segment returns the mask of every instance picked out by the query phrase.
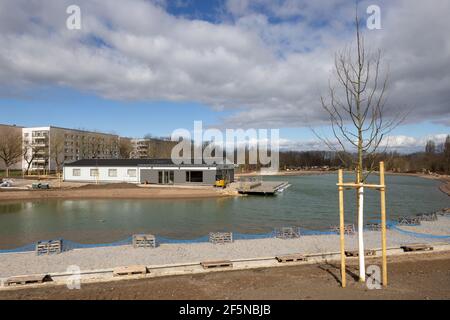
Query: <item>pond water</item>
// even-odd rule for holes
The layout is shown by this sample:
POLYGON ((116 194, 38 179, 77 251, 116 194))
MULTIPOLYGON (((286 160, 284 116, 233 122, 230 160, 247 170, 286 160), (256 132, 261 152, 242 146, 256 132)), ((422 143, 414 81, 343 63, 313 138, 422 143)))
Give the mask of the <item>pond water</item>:
MULTIPOLYGON (((275 227, 295 225, 314 230, 323 230, 334 224, 338 224, 338 196, 336 184, 337 174, 324 175, 276 177, 263 178, 267 180, 288 181, 293 185, 282 193, 275 196, 257 196, 201 199, 153 200, 51 200, 6 202, 0 203, 0 249, 13 248, 43 239, 62 238, 84 243, 100 243, 117 241, 135 233, 149 233, 175 239, 192 239, 206 235, 212 231, 230 231, 251 234, 271 232, 275 227)), ((394 219, 403 215, 414 215, 433 211, 450 206, 450 198, 438 190, 439 181, 409 176, 388 175, 386 179, 387 187, 387 211, 388 219, 394 219)), ((365 201, 365 220, 379 219, 379 192, 367 190, 365 201)), ((355 191, 345 191, 346 219, 348 223, 354 222, 356 217, 354 202, 356 198, 355 191)), ((376 182, 377 177, 373 177, 372 182, 376 182)), ((348 175, 347 180, 352 180, 348 175)))

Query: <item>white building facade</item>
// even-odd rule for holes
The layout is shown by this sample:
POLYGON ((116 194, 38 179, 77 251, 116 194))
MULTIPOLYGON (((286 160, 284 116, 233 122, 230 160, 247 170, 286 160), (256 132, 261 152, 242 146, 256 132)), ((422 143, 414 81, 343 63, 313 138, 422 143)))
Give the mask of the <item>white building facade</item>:
POLYGON ((65 164, 63 170, 63 177, 64 181, 95 183, 113 183, 120 182, 142 184, 155 184, 174 185, 178 184, 207 185, 214 185, 216 181, 224 179, 228 182, 234 181, 234 165, 226 164, 217 164, 213 165, 201 164, 194 165, 188 164, 179 165, 173 164, 170 159, 85 159, 65 164))

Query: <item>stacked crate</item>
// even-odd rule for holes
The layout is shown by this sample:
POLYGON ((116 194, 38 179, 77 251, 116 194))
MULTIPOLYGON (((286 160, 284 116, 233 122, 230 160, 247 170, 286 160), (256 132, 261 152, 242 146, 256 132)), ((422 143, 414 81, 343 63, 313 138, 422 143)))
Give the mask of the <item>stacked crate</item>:
POLYGON ((209 242, 213 243, 214 244, 220 244, 229 243, 233 242, 233 239, 232 232, 213 232, 209 233, 209 242))
POLYGON ((36 253, 37 255, 41 255, 48 254, 46 255, 53 254, 58 254, 62 252, 62 241, 63 240, 59 239, 58 240, 54 240, 38 241, 36 245, 36 253))
MULTIPOLYGON (((348 225, 344 225, 344 234, 349 235, 354 235, 356 231, 355 232, 355 228, 354 224, 346 224, 348 225)), ((330 229, 333 232, 340 234, 340 227, 338 226, 331 226, 330 229)))
POLYGON ((421 223, 421 222, 420 218, 414 217, 400 217, 398 220, 398 225, 420 225, 421 223))
POLYGON ((300 228, 298 227, 283 227, 275 229, 275 234, 277 238, 285 239, 289 239, 296 238, 300 237, 300 228))
POLYGON ((156 239, 154 235, 148 234, 137 234, 132 236, 132 243, 134 248, 155 248, 156 246, 156 239))
POLYGON ((417 215, 418 219, 420 219, 422 221, 434 221, 438 220, 437 214, 435 213, 431 213, 427 214, 421 214, 417 215))

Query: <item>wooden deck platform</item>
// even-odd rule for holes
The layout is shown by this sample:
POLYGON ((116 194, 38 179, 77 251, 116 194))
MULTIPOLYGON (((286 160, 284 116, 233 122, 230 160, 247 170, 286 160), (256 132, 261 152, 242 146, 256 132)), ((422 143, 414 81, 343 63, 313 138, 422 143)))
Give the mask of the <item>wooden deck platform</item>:
POLYGON ((52 280, 50 276, 45 274, 43 275, 35 275, 15 276, 11 277, 6 280, 6 285, 8 286, 17 285, 21 285, 32 284, 41 283, 52 280))
MULTIPOLYGON (((345 255, 348 257, 359 257, 359 252, 358 250, 354 250, 352 251, 345 251, 345 255)), ((371 249, 367 249, 369 250, 364 250, 364 255, 367 256, 376 256, 376 251, 371 249)))
POLYGON ((147 270, 146 266, 142 265, 133 265, 129 266, 117 267, 113 269, 113 276, 124 276, 133 275, 146 274, 148 270, 147 270))
POLYGON ((283 255, 277 256, 275 257, 277 261, 281 263, 296 262, 303 261, 307 261, 307 258, 302 254, 290 254, 288 255, 283 255))
POLYGON ((279 192, 280 192, 290 186, 289 182, 283 181, 260 181, 256 183, 254 182, 241 182, 237 189, 240 194, 259 195, 274 195, 279 192))
POLYGON ((433 250, 433 247, 431 245, 419 243, 414 243, 416 244, 409 244, 401 246, 401 247, 404 251, 404 252, 423 251, 429 251, 433 250))

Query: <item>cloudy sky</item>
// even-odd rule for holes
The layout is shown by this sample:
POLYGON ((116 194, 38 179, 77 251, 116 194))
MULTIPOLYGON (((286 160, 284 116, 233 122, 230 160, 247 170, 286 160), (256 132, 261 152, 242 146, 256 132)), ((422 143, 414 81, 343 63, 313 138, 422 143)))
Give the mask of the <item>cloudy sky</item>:
MULTIPOLYGON (((193 129, 193 120, 202 120, 205 126, 224 128, 280 128, 280 136, 286 145, 298 149, 324 149, 311 131, 310 127, 317 127, 326 135, 330 134, 326 125, 328 117, 320 105, 320 95, 326 95, 329 81, 333 79, 334 52, 352 45, 353 37, 354 1, 342 0, 154 0, 107 1, 103 0, 0 0, 0 123, 27 125, 54 125, 116 132, 122 135, 139 137, 145 134, 168 135, 176 128, 193 129), (73 3, 81 7, 81 30, 68 30, 66 8, 73 3)), ((363 22, 367 17, 366 8, 373 3, 381 8, 381 30, 364 29, 366 45, 373 50, 382 49, 385 69, 389 69, 388 108, 394 112, 409 112, 406 121, 393 132, 389 141, 391 147, 405 152, 421 149, 429 137, 441 142, 450 129, 450 2, 446 0, 423 1, 417 0, 359 1, 359 14, 363 22)))

